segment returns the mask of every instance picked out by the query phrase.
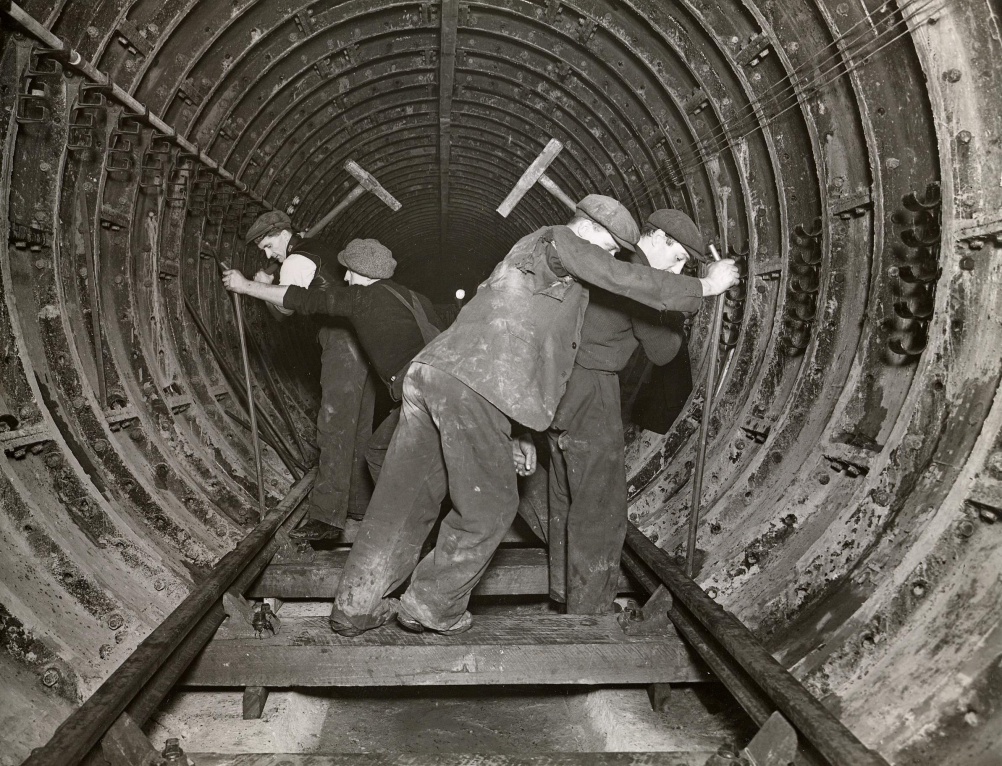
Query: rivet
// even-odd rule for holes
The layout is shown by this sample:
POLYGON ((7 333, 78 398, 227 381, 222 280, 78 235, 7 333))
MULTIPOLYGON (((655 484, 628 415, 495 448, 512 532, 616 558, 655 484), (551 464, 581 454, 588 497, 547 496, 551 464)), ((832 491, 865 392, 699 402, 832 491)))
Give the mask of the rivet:
POLYGON ((818 480, 821 485, 826 485, 830 483, 831 477, 827 473, 823 473, 818 476, 818 480))
POLYGON ((651 536, 650 538, 653 543, 657 543, 659 539, 659 535, 656 531, 651 536))
POLYGON ((94 450, 99 454, 103 454, 110 446, 108 441, 103 439, 99 439, 94 442, 94 450))
POLYGON ((957 527, 957 534, 962 538, 968 538, 972 536, 975 530, 974 526, 970 521, 965 519, 960 522, 957 527))
POLYGON ((157 578, 154 583, 154 587, 156 591, 161 591, 165 590, 167 584, 165 580, 161 578, 157 578))
POLYGON ((45 459, 46 465, 50 468, 58 468, 62 462, 62 458, 60 454, 56 453, 50 453, 45 459))
POLYGON ((960 268, 965 271, 973 271, 975 267, 975 259, 970 256, 966 256, 961 259, 960 264, 960 268))
POLYGON ((55 668, 49 668, 44 671, 42 678, 42 683, 47 687, 53 687, 60 682, 60 672, 55 668))
POLYGON ((891 266, 887 268, 887 273, 889 277, 894 278, 898 277, 900 272, 899 267, 895 266, 891 266))
POLYGON ((111 645, 105 644, 100 646, 99 651, 99 655, 102 660, 105 660, 109 658, 112 652, 113 648, 111 645))
POLYGON ((124 618, 119 614, 116 613, 109 616, 108 620, 108 624, 109 628, 113 630, 117 630, 121 628, 124 624, 124 618))
POLYGON ((85 398, 81 396, 77 396, 72 400, 71 404, 74 409, 82 409, 87 403, 85 398))
POLYGON ((964 144, 969 144, 972 140, 972 133, 966 130, 962 130, 957 135, 957 139, 959 143, 964 144))
POLYGON ((124 279, 122 275, 117 275, 114 279, 115 284, 120 285, 124 282, 124 279))
POLYGON ((886 164, 887 168, 892 169, 897 169, 900 165, 900 160, 892 157, 887 159, 886 164))
POLYGON ((718 591, 716 587, 711 587, 706 589, 706 595, 711 599, 716 599, 718 595, 718 591))
POLYGON ((924 597, 926 590, 926 583, 920 580, 915 582, 912 586, 912 590, 913 594, 917 597, 924 597))
POLYGON ((34 412, 33 408, 27 405, 21 407, 19 411, 19 415, 21 419, 26 419, 32 416, 34 412))
POLYGON ((956 83, 960 81, 962 77, 961 70, 954 68, 948 70, 943 73, 943 79, 950 83, 956 83))
POLYGON ((79 276, 85 279, 88 275, 88 269, 85 267, 81 267, 78 272, 79 276))

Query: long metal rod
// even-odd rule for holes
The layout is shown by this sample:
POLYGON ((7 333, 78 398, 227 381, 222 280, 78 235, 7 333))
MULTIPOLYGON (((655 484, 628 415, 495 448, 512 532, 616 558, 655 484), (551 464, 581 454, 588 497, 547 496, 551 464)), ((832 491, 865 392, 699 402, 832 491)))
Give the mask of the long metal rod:
MULTIPOLYGON (((210 333, 204 322, 186 295, 182 295, 183 301, 193 319, 198 330, 224 375, 233 385, 233 389, 241 403, 246 407, 246 403, 243 398, 244 392, 239 383, 239 378, 229 366, 225 357, 215 344, 210 333)), ((275 449, 279 457, 291 472, 294 465, 301 471, 305 471, 305 466, 294 459, 289 448, 262 409, 260 413, 262 425, 275 444, 282 449, 275 449)))
MULTIPOLYGON (((699 444, 695 459, 695 468, 692 472, 692 502, 689 512, 688 543, 685 554, 685 572, 690 579, 695 571, 695 540, 699 525, 699 504, 702 500, 702 472, 706 462, 706 443, 709 439, 709 418, 713 411, 713 393, 716 389, 716 345, 720 335, 720 328, 723 323, 723 294, 716 296, 716 302, 713 306, 713 320, 709 325, 708 348, 709 358, 706 363, 706 383, 703 388, 702 403, 702 419, 699 425, 699 444)), ((727 251, 727 199, 725 195, 720 198, 723 206, 723 232, 720 239, 720 245, 725 255, 727 251)), ((721 260, 711 244, 709 248, 715 262, 721 260)))
POLYGON ((222 557, 205 580, 169 615, 74 713, 62 723, 48 743, 33 752, 21 766, 77 766, 173 652, 185 641, 191 631, 241 576, 262 550, 266 548, 278 529, 308 493, 315 477, 315 471, 311 471, 292 488, 284 500, 275 508, 231 551, 222 557))
MULTIPOLYGON (((225 414, 232 420, 246 430, 250 432, 250 424, 228 409, 224 409, 225 414)), ((292 465, 287 465, 287 467, 293 475, 294 480, 299 480, 305 468, 295 463, 292 465)), ((279 449, 273 441, 263 432, 259 434, 261 440, 279 455, 279 449)))
POLYGON ((747 627, 711 599, 697 584, 674 565, 668 553, 653 543, 633 524, 628 524, 626 542, 629 547, 653 572, 668 589, 673 599, 677 599, 764 692, 779 711, 807 738, 825 760, 833 766, 889 766, 879 754, 870 750, 779 663, 772 656, 747 627))
POLYGON ((254 454, 257 476, 258 503, 259 515, 262 519, 265 515, 264 482, 260 440, 258 431, 255 400, 253 390, 253 380, 250 365, 249 354, 245 332, 241 300, 241 296, 233 292, 232 297, 239 339, 246 389, 252 443, 254 454))

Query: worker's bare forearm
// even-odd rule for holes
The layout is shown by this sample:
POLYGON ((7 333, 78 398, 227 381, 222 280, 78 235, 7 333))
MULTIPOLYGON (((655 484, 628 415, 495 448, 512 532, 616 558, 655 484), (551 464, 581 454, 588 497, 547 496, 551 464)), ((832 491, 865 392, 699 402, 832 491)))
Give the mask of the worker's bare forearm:
POLYGON ((288 285, 271 285, 253 281, 249 281, 240 292, 251 297, 260 299, 278 308, 284 308, 284 300, 288 285))

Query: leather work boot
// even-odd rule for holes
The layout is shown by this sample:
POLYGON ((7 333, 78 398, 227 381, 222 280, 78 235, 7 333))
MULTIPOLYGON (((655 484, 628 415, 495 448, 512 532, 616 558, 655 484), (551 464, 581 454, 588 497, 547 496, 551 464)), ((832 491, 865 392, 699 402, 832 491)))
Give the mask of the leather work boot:
POLYGON ((308 542, 331 541, 338 539, 344 531, 340 528, 332 525, 315 519, 310 519, 298 527, 288 533, 289 538, 295 540, 308 542))
POLYGON ((473 622, 471 613, 467 611, 460 617, 455 624, 448 628, 444 629, 437 629, 429 628, 407 614, 401 609, 396 616, 398 623, 407 630, 413 632, 418 633, 426 631, 443 635, 453 635, 465 632, 472 627, 473 622))

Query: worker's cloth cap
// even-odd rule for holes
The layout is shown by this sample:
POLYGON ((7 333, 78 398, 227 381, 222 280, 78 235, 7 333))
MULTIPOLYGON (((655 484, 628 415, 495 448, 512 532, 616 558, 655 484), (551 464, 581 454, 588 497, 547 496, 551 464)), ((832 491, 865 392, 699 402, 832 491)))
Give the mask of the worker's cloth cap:
POLYGON ((397 263, 393 257, 391 251, 375 239, 352 239, 338 255, 338 261, 349 270, 366 277, 374 279, 386 279, 391 277, 394 273, 397 263))
POLYGON ((290 217, 285 212, 278 210, 272 210, 262 214, 257 218, 246 232, 245 239, 247 244, 256 243, 264 237, 285 230, 293 231, 290 217))
POLYGON ((630 251, 635 251, 635 246, 639 238, 640 232, 637 223, 626 207, 613 198, 605 195, 592 194, 583 198, 577 205, 577 212, 583 214, 608 230, 613 237, 620 246, 630 251))
POLYGON ((710 260, 706 255, 704 241, 700 231, 694 222, 684 212, 674 209, 658 209, 647 219, 648 223, 663 231, 674 240, 682 245, 691 256, 699 261, 706 262, 710 260))

